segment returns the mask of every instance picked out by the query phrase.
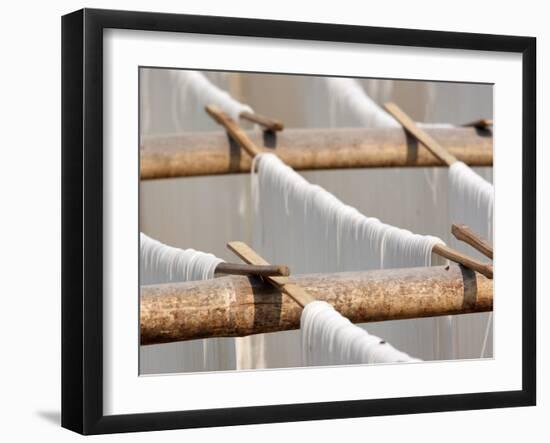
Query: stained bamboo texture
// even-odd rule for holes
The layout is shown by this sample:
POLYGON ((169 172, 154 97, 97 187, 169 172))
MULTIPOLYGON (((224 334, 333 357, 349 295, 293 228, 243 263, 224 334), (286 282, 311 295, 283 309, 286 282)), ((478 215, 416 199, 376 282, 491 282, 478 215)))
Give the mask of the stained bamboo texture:
MULTIPOLYGON (((368 129, 287 129, 277 133, 257 131, 245 131, 255 145, 275 153, 288 165, 297 170, 320 169, 412 166, 443 166, 442 162, 420 143, 400 128, 368 129)), ((141 179, 147 179, 250 172, 251 158, 241 151, 240 147, 230 139, 225 131, 218 131, 170 136, 143 137, 141 141, 141 179)), ((472 166, 491 166, 493 159, 492 145, 493 140, 491 131, 480 130, 472 127, 432 128, 424 130, 442 147, 459 160, 472 166)))
MULTIPOLYGON (((211 280, 141 287, 141 344, 155 344, 210 337, 239 336, 295 329, 299 328, 300 317, 302 308, 286 294, 256 277, 230 276, 211 280)), ((324 274, 300 275, 290 277, 289 282, 303 289, 315 299, 328 301, 341 313, 355 323, 491 311, 493 304, 493 282, 482 275, 455 264, 448 266, 324 274)))

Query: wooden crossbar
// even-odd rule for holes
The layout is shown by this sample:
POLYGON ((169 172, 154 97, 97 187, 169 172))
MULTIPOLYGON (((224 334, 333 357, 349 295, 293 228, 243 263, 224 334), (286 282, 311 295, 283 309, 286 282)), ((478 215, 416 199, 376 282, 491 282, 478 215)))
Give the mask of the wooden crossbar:
POLYGON ((275 132, 284 130, 284 126, 282 122, 256 113, 252 113, 247 111, 244 111, 239 114, 240 119, 241 118, 257 124, 261 126, 266 130, 275 132))
POLYGON ((416 124, 399 106, 394 103, 385 103, 385 108, 404 128, 436 156, 440 161, 449 166, 457 161, 456 157, 453 156, 425 131, 417 126, 416 124))
POLYGON ((442 244, 437 244, 432 248, 432 252, 440 256, 448 259, 456 263, 458 263, 468 268, 481 274, 490 279, 494 278, 493 277, 493 267, 492 265, 480 262, 447 246, 442 244))
MULTIPOLYGON (((315 300, 303 289, 289 281, 288 277, 266 276, 264 279, 288 295, 293 299, 302 307, 315 300)), ((267 261, 260 256, 251 248, 243 242, 234 241, 227 244, 228 248, 241 258, 241 259, 247 263, 257 265, 270 265, 267 261)))
POLYGON ((463 224, 453 224, 451 231, 455 238, 468 244, 490 259, 493 259, 493 248, 488 241, 482 238, 477 234, 469 227, 463 224))
POLYGON ((263 149, 255 145, 242 128, 227 114, 220 108, 214 105, 207 105, 205 109, 212 118, 221 125, 224 126, 231 138, 253 158, 258 154, 264 152, 263 149))
POLYGON ((487 119, 483 118, 467 123, 466 123, 461 126, 468 127, 473 127, 481 129, 488 129, 488 128, 493 126, 493 120, 491 119, 487 119))
POLYGON ((215 272, 217 274, 240 275, 276 276, 286 276, 290 275, 290 271, 287 265, 258 265, 222 262, 216 267, 215 272))

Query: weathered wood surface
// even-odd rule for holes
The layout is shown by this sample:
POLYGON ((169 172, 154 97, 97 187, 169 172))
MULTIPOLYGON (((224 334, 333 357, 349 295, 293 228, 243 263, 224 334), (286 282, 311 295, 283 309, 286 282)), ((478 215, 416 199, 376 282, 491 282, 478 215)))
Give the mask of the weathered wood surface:
POLYGON ((251 113, 247 111, 242 111, 239 116, 241 118, 257 124, 264 128, 265 130, 274 131, 281 131, 284 129, 284 125, 281 121, 277 120, 255 113, 251 113))
MULTIPOLYGON (((209 337, 240 336, 299 328, 301 307, 287 295, 256 277, 229 276, 212 280, 142 287, 140 316, 141 332, 141 344, 155 344, 209 337)), ((457 265, 426 268, 398 269, 377 271, 303 275, 290 277, 290 282, 304 289, 315 299, 328 301, 341 313, 356 323, 491 311, 493 304, 493 282, 482 275, 457 265)))
POLYGON ((386 103, 384 106, 387 111, 413 136, 427 148, 442 162, 449 166, 450 166, 457 161, 456 157, 450 153, 425 131, 417 126, 415 122, 398 106, 394 103, 386 103))
POLYGON ((482 238, 476 233, 468 226, 464 224, 452 224, 452 228, 451 231, 455 238, 468 244, 481 253, 492 260, 493 258, 493 248, 488 241, 482 238))
MULTIPOLYGON (((297 170, 377 167, 420 166, 443 166, 442 162, 411 136, 407 136, 401 128, 368 129, 340 128, 336 129, 289 129, 276 133, 263 133, 259 131, 245 131, 256 146, 267 148, 278 155, 288 165, 297 170)), ((237 143, 231 141, 225 131, 218 131, 167 136, 144 137, 141 141, 141 179, 148 179, 249 172, 251 164, 250 156, 243 153, 237 143)), ((469 127, 452 128, 429 128, 425 129, 440 145, 459 160, 472 166, 491 166, 493 159, 492 132, 469 127)))
POLYGON ((273 276, 287 276, 291 273, 287 265, 256 265, 222 262, 216 267, 215 272, 217 274, 246 275, 273 276))
MULTIPOLYGON (((283 292, 288 295, 302 307, 316 300, 301 287, 291 283, 290 279, 286 276, 280 277, 266 276, 265 280, 283 292)), ((228 248, 240 257, 244 262, 259 265, 268 265, 267 261, 259 255, 245 243, 238 241, 228 242, 228 248)))
POLYGON ((205 109, 208 114, 220 125, 224 126, 229 136, 242 148, 248 153, 252 158, 261 153, 265 150, 254 143, 243 129, 227 114, 220 108, 214 105, 207 105, 205 109))
POLYGON ((470 257, 443 244, 435 244, 432 249, 432 253, 448 259, 455 262, 463 265, 470 269, 480 273, 489 279, 493 279, 493 266, 487 263, 483 263, 470 257))

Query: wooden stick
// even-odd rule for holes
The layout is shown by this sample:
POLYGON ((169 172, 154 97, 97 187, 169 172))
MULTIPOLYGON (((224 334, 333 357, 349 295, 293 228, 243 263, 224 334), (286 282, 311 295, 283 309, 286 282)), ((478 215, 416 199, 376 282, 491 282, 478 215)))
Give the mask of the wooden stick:
MULTIPOLYGON (((154 344, 212 337, 233 337, 295 329, 299 328, 302 309, 290 296, 259 278, 239 276, 228 276, 209 280, 146 286, 141 287, 140 306, 141 344, 154 344)), ((352 322, 358 323, 417 318, 491 311, 493 306, 493 281, 480 274, 453 263, 449 267, 443 266, 403 269, 392 269, 324 274, 294 275, 288 279, 291 283, 303 289, 317 300, 326 301, 352 322)))
MULTIPOLYGON (((326 128, 304 129, 287 128, 276 136, 275 145, 268 149, 295 170, 308 170, 350 168, 415 167, 443 166, 441 162, 421 143, 410 143, 402 127, 390 128, 326 128)), ((225 131, 208 131, 165 136, 143 136, 140 141, 140 176, 142 180, 176 177, 239 173, 250 173, 251 157, 233 146, 225 131)), ((490 131, 483 135, 473 127, 427 128, 428 133, 438 140, 443 147, 461 161, 471 166, 491 166, 493 158, 493 138, 490 131)), ((266 142, 261 131, 245 131, 256 146, 263 146, 266 142)))
POLYGON ((493 266, 489 264, 482 263, 442 244, 437 244, 433 247, 432 252, 440 256, 460 264, 470 269, 480 273, 489 279, 493 279, 493 266))
POLYGON ((478 120, 467 123, 462 125, 464 127, 474 127, 482 129, 487 129, 488 127, 493 126, 493 120, 491 119, 478 119, 478 120))
POLYGON ((239 264, 223 262, 216 267, 215 272, 220 274, 241 275, 273 276, 289 276, 290 272, 288 266, 284 265, 261 265, 239 264))
POLYGON ((252 122, 257 124, 263 127, 267 130, 275 132, 277 131, 281 131, 285 128, 281 121, 275 120, 259 114, 253 113, 246 111, 240 112, 240 118, 245 119, 252 122))
MULTIPOLYGON (((288 277, 276 277, 268 276, 264 278, 270 283, 291 297, 302 307, 315 300, 308 293, 298 286, 289 282, 288 277)), ((243 242, 235 241, 227 243, 228 248, 244 261, 250 264, 259 265, 268 265, 269 263, 243 242)))
POLYGON ((384 106, 389 113, 412 135, 435 155, 440 161, 449 166, 456 162, 458 160, 446 150, 434 139, 426 132, 418 127, 415 123, 403 110, 393 103, 386 103, 384 106))
POLYGON ((221 125, 225 127, 231 138, 253 158, 258 154, 264 151, 264 150, 255 145, 252 141, 237 123, 222 110, 218 107, 214 105, 207 105, 205 109, 212 118, 221 125))
POLYGON ((457 239, 466 243, 473 247, 484 255, 492 260, 493 258, 493 248, 486 240, 482 238, 473 231, 469 226, 462 224, 452 224, 451 232, 457 239))

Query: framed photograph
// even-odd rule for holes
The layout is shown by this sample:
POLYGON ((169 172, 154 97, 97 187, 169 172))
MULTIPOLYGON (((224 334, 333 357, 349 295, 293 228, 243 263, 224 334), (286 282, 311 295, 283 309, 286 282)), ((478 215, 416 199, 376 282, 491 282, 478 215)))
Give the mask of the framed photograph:
POLYGON ((536 399, 536 275, 536 169, 535 38, 202 16, 83 9, 62 17, 62 426, 83 434, 93 434, 535 405, 536 399))

